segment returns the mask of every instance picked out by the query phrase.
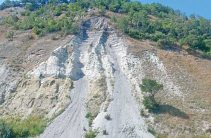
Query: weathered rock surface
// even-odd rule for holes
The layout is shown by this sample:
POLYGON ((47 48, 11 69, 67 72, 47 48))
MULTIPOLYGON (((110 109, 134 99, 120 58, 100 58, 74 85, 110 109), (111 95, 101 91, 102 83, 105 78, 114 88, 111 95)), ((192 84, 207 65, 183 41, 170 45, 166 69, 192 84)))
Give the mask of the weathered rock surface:
POLYGON ((87 21, 79 35, 75 36, 71 42, 73 53, 72 64, 76 67, 78 72, 71 69, 73 71, 72 76, 81 76, 74 78, 74 87, 70 94, 71 96, 72 102, 66 110, 47 127, 44 133, 39 137, 44 138, 59 138, 57 137, 66 138, 74 138, 83 137, 86 132, 85 130, 96 129, 100 132, 97 137, 113 137, 117 138, 140 137, 153 137, 153 135, 149 133, 143 119, 141 118, 138 105, 132 95, 132 89, 131 85, 123 71, 124 57, 127 53, 123 38, 117 35, 117 33, 107 22, 104 18, 95 18, 87 21), (90 127, 88 125, 88 119, 84 116, 89 113, 96 117, 90 127), (105 117, 106 113, 111 115, 111 120, 106 120, 105 117), (103 136, 102 133, 103 129, 107 131, 108 135, 103 136))
MULTIPOLYGON (((139 57, 129 54, 128 49, 132 43, 124 36, 119 34, 104 18, 97 17, 88 20, 83 24, 80 33, 76 35, 65 45, 59 47, 53 51, 49 58, 28 72, 22 80, 18 75, 12 76, 13 72, 12 68, 8 68, 5 64, 0 67, 0 86, 4 89, 0 89, 0 110, 2 116, 13 115, 20 115, 26 117, 32 114, 42 114, 49 118, 56 113, 64 109, 66 110, 54 120, 39 137, 42 138, 81 138, 90 130, 96 129, 99 132, 97 137, 114 138, 149 138, 154 136, 147 131, 147 126, 143 118, 140 114, 140 111, 143 107, 142 103, 143 95, 139 86, 143 78, 152 78, 164 85, 164 91, 168 91, 166 95, 170 98, 178 97, 182 99, 183 97, 180 86, 175 83, 162 62, 154 52, 150 51, 143 52, 139 57), (89 119, 85 117, 88 112, 94 117, 92 124, 90 124, 89 119), (111 119, 106 121, 105 115, 110 115, 111 119), (106 129, 107 135, 103 135, 102 131, 106 129)), ((150 122, 153 123, 153 118, 149 117, 150 122)))

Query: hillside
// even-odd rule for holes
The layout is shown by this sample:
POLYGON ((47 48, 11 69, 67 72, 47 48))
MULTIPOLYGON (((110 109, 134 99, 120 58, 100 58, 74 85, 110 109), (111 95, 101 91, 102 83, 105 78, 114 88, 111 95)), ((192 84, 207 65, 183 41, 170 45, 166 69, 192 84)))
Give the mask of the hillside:
POLYGON ((31 1, 12 2, 6 1, 0 7, 0 77, 0 137, 8 138, 19 137, 60 138, 77 138, 81 137, 90 138, 128 138, 173 137, 177 138, 182 137, 193 138, 211 137, 211 110, 210 91, 211 87, 210 34, 210 20, 192 15, 188 18, 180 12, 159 4, 143 5, 138 2, 132 2, 121 0, 111 0, 81 1, 76 2, 56 1, 39 1, 38 3, 31 1), (152 92, 157 92, 154 96, 152 92))

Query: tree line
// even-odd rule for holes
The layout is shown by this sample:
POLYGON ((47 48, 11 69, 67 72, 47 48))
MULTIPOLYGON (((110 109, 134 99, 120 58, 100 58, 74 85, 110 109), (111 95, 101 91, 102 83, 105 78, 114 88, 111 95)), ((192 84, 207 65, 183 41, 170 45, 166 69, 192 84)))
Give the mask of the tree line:
POLYGON ((200 16, 193 15, 193 14, 188 17, 183 13, 178 10, 174 10, 170 8, 157 3, 149 4, 142 4, 139 2, 132 2, 128 0, 73 0, 69 1, 65 0, 22 0, 19 2, 13 2, 6 0, 0 7, 8 7, 13 3, 20 4, 25 4, 26 11, 21 14, 26 18, 17 21, 14 17, 15 21, 10 19, 11 23, 14 27, 14 29, 24 29, 22 30, 32 29, 37 35, 41 36, 47 33, 56 31, 60 31, 64 34, 74 33, 77 27, 77 22, 87 13, 87 9, 95 7, 100 9, 100 15, 104 14, 105 10, 109 10, 115 13, 120 13, 123 15, 119 18, 114 17, 116 16, 111 16, 111 21, 123 32, 134 38, 139 39, 149 39, 157 42, 158 46, 170 46, 178 44, 181 46, 184 45, 188 45, 192 49, 198 49, 208 54, 211 54, 211 21, 200 16), (55 19, 54 16, 59 16, 64 13, 66 15, 61 19, 55 19), (75 17, 77 17, 77 21, 76 22, 75 17))

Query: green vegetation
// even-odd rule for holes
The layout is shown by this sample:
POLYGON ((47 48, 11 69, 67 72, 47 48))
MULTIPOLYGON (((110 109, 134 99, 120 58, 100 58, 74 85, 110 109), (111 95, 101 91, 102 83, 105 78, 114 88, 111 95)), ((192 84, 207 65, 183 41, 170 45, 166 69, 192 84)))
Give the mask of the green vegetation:
POLYGON ((14 32, 12 31, 11 31, 5 36, 7 40, 8 39, 10 41, 12 41, 14 36, 14 32))
POLYGON ((148 126, 147 130, 149 130, 147 131, 154 135, 156 135, 156 133, 154 129, 152 127, 148 126))
POLYGON ((95 138, 97 136, 98 132, 96 131, 91 130, 85 134, 85 138, 95 138))
POLYGON ((105 130, 103 130, 103 135, 107 135, 107 131, 105 130))
POLYGON ((110 120, 111 118, 109 114, 108 113, 105 117, 106 120, 110 120))
POLYGON ((206 54, 211 54, 211 21, 200 16, 191 15, 189 18, 183 13, 178 10, 174 10, 170 8, 157 3, 149 4, 142 4, 139 2, 130 2, 130 0, 96 0, 92 1, 88 0, 77 0, 77 2, 63 0, 59 1, 53 0, 48 1, 44 0, 40 0, 39 3, 35 3, 35 1, 31 0, 21 0, 20 2, 7 0, 0 6, 0 9, 4 9, 10 7, 25 6, 26 11, 20 13, 25 18, 22 20, 17 20, 13 14, 13 19, 10 17, 4 19, 1 23, 12 25, 16 30, 24 30, 33 29, 34 33, 41 37, 48 33, 59 31, 61 35, 66 35, 70 34, 77 33, 78 27, 78 22, 83 21, 83 17, 87 14, 87 9, 96 7, 100 10, 98 12, 102 17, 105 13, 107 9, 113 12, 118 12, 122 14, 122 16, 117 16, 111 15, 110 19, 121 31, 136 39, 149 39, 157 42, 157 46, 161 48, 176 46, 188 45, 190 49, 196 50, 197 49, 202 51, 206 54), (59 16, 62 15, 62 18, 55 18, 55 16, 59 16))
POLYGON ((13 136, 12 130, 11 126, 7 125, 4 121, 1 121, 0 124, 0 137, 3 138, 12 138, 13 136))
POLYGON ((21 6, 19 1, 15 1, 5 0, 0 6, 0 10, 2 10, 6 8, 13 7, 21 6))
POLYGON ((182 45, 188 45, 194 49, 199 49, 206 52, 209 52, 211 47, 209 44, 211 37, 210 33, 211 21, 207 20, 200 16, 196 17, 192 14, 188 20, 186 15, 181 13, 180 11, 175 11, 168 7, 163 6, 160 4, 141 5, 141 3, 137 2, 131 2, 127 3, 123 3, 122 7, 124 12, 129 15, 125 17, 121 17, 119 22, 117 22, 117 26, 123 29, 125 33, 137 39, 150 39, 157 42, 157 45, 165 45, 169 46, 174 45, 178 42, 182 45), (125 20, 126 26, 122 27, 122 20, 125 20))
POLYGON ((90 128, 95 117, 90 113, 87 113, 85 117, 88 119, 88 124, 90 128))
POLYGON ((9 118, 5 120, 1 120, 0 123, 0 135, 2 138, 25 137, 31 137, 36 136, 43 132, 45 128, 47 125, 47 121, 45 118, 44 120, 42 116, 30 116, 29 118, 22 120, 19 118, 9 118))
POLYGON ((142 85, 141 83, 140 87, 143 92, 147 92, 149 94, 146 96, 144 96, 143 103, 146 109, 149 109, 151 111, 157 108, 158 106, 158 104, 156 100, 155 101, 155 96, 159 91, 159 90, 163 89, 163 85, 162 84, 158 84, 155 80, 147 79, 143 79, 142 81, 142 85))
POLYGON ((142 117, 145 116, 144 110, 142 109, 141 108, 140 114, 142 117))
POLYGON ((10 25, 14 25, 17 21, 18 22, 19 19, 18 18, 15 14, 12 15, 7 17, 0 21, 0 24, 10 25))

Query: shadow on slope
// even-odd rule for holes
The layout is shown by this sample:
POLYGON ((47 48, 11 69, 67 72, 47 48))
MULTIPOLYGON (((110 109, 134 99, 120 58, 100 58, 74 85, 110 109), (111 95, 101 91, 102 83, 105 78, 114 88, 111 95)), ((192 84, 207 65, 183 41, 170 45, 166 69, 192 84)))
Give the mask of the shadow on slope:
POLYGON ((185 119, 189 119, 189 116, 184 112, 179 109, 174 107, 170 105, 159 105, 159 106, 156 111, 155 109, 153 112, 155 114, 169 114, 173 116, 185 119))

